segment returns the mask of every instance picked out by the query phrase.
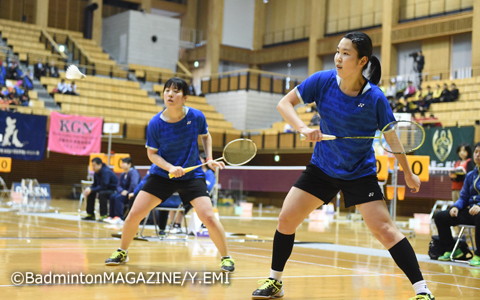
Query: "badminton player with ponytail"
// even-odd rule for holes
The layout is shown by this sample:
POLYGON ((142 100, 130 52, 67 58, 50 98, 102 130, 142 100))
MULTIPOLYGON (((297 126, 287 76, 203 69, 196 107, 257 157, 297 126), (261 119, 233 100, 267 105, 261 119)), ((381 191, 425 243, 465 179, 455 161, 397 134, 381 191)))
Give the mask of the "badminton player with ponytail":
MULTIPOLYGON (((396 263, 412 283, 416 296, 410 299, 423 300, 431 300, 435 298, 427 286, 422 274, 413 248, 391 219, 376 177, 376 162, 372 145, 372 139, 350 139, 322 140, 322 133, 338 136, 374 136, 377 129, 381 129, 395 120, 386 98, 377 85, 381 76, 381 67, 378 59, 372 55, 372 43, 369 36, 360 32, 352 32, 345 35, 339 42, 335 56, 335 69, 317 72, 309 77, 280 100, 277 109, 286 121, 309 141, 317 142, 310 163, 286 196, 279 218, 276 232, 274 236, 270 278, 260 281, 262 285, 252 293, 252 299, 269 299, 283 297, 282 273, 293 248, 296 229, 309 213, 323 204, 329 203, 339 191, 343 192, 346 207, 355 205, 362 215, 368 228, 390 253, 396 263), (321 117, 320 128, 310 129, 297 115, 294 106, 298 104, 315 102, 321 117), (364 71, 368 71, 367 77, 362 76, 364 71)), ((414 193, 420 189, 420 180, 411 170, 407 162, 405 154, 394 154, 403 168, 406 184, 414 193)), ((384 132, 386 140, 395 140, 396 132, 384 132)))
POLYGON ((190 172, 185 172, 184 168, 202 164, 199 157, 198 136, 201 139, 209 168, 224 168, 224 163, 212 160, 212 141, 204 114, 199 110, 185 106, 188 93, 188 84, 181 78, 171 78, 165 83, 163 97, 166 108, 151 119, 147 128, 147 154, 152 164, 149 177, 139 193, 124 223, 120 248, 116 251, 105 261, 106 265, 119 265, 128 261, 128 255, 127 250, 137 231, 140 221, 145 218, 152 209, 171 196, 174 192, 178 192, 184 204, 191 203, 202 222, 207 228, 210 236, 222 257, 220 266, 223 271, 230 272, 234 271, 234 261, 228 255, 225 233, 222 225, 214 215, 211 200, 208 195, 204 172, 200 167, 190 172))

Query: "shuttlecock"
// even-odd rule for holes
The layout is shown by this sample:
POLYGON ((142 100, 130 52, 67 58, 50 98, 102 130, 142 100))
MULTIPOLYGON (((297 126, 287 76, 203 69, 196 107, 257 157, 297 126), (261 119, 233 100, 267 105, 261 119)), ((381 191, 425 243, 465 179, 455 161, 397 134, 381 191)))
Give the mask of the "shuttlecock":
POLYGON ((75 79, 82 79, 86 77, 87 76, 82 73, 81 73, 77 66, 73 65, 71 65, 67 68, 66 73, 66 78, 70 80, 75 79))

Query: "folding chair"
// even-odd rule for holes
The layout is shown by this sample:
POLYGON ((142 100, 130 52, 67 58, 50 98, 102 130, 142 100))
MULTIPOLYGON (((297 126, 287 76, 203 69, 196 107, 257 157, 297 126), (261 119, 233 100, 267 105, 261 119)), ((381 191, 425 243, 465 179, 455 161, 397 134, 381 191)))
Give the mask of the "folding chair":
POLYGON ((475 230, 475 226, 473 225, 472 225, 461 224, 457 225, 460 229, 455 245, 451 253, 450 258, 451 262, 456 260, 452 257, 457 248, 464 234, 466 238, 470 240, 472 247, 473 253, 478 245, 475 245, 473 230, 475 230))
MULTIPOLYGON (((180 198, 177 198, 180 200, 178 204, 169 202, 168 199, 164 202, 150 211, 146 218, 145 218, 143 223, 142 228, 139 234, 140 237, 144 237, 143 233, 147 223, 149 216, 153 213, 152 217, 155 228, 155 232, 158 237, 160 237, 160 234, 158 224, 156 217, 156 211, 174 211, 175 213, 170 225, 170 229, 164 232, 166 233, 165 238, 169 234, 172 227, 179 213, 185 213, 185 209, 182 202, 180 198), (172 204, 179 206, 170 207, 172 204)), ((185 216, 183 220, 185 228, 188 228, 187 220, 185 216)), ((173 196, 179 196, 176 192, 173 196)))
POLYGON ((2 177, 0 177, 0 200, 7 199, 9 198, 10 194, 10 189, 8 189, 6 184, 2 177))
POLYGON ((82 207, 83 203, 85 196, 84 198, 83 192, 86 188, 90 187, 93 183, 93 181, 87 180, 81 180, 81 190, 78 207, 78 212, 80 212, 82 211, 82 207))

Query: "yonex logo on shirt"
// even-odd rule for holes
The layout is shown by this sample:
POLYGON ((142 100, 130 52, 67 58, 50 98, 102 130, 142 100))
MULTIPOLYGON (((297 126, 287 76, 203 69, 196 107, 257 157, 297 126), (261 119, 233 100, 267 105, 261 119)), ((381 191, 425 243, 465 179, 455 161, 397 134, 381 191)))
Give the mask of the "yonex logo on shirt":
POLYGON ((357 105, 359 106, 357 107, 362 107, 366 104, 363 103, 361 103, 357 105))
POLYGON ((191 121, 189 121, 188 120, 187 125, 190 125, 191 123, 191 121))

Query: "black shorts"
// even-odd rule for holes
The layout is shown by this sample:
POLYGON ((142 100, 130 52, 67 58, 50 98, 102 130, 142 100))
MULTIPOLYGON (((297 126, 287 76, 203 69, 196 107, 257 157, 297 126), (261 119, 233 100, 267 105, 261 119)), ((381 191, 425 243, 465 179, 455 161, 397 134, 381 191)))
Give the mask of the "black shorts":
POLYGON ((306 169, 294 185, 296 187, 315 196, 327 204, 334 198, 339 191, 342 191, 345 202, 345 207, 349 207, 355 205, 377 200, 384 199, 384 196, 378 184, 377 175, 367 176, 353 180, 343 180, 330 177, 313 164, 309 164, 306 169))
POLYGON ((178 192, 182 201, 185 207, 193 200, 199 197, 205 196, 209 197, 206 184, 205 179, 201 178, 197 178, 188 180, 172 180, 159 176, 160 175, 151 174, 144 185, 141 190, 151 194, 163 201, 169 198, 174 192, 178 192))

